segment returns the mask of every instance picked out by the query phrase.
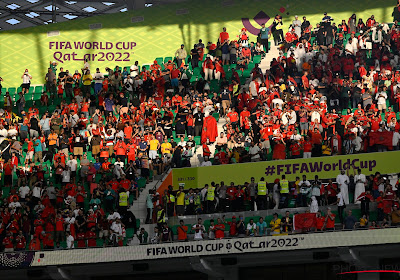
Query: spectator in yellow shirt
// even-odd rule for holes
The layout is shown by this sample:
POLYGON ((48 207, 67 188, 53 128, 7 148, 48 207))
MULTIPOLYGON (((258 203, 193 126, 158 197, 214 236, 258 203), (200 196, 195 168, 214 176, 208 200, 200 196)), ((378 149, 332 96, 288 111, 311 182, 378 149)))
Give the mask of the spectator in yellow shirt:
POLYGON ((172 147, 171 143, 170 142, 169 143, 167 138, 165 138, 164 141, 165 142, 161 144, 161 152, 163 156, 165 156, 169 158, 171 157, 172 147))
POLYGON ((278 218, 278 214, 276 213, 274 213, 273 216, 273 221, 272 219, 270 223, 271 229, 271 233, 272 235, 276 235, 281 233, 281 219, 278 218))
POLYGON ((175 207, 176 213, 179 217, 180 216, 184 215, 185 209, 185 195, 184 190, 182 186, 180 186, 179 189, 176 194, 176 205, 175 207))
POLYGON ((360 219, 359 221, 361 229, 362 228, 366 228, 366 227, 368 224, 368 220, 366 216, 367 215, 363 215, 360 219))
POLYGON ((90 70, 86 70, 86 71, 82 78, 83 84, 83 93, 85 94, 90 93, 91 84, 93 79, 92 75, 90 74, 90 70))
POLYGON ((158 153, 157 152, 160 147, 160 144, 158 140, 154 138, 154 135, 151 135, 151 140, 149 142, 149 158, 153 160, 154 159, 156 158, 158 153))

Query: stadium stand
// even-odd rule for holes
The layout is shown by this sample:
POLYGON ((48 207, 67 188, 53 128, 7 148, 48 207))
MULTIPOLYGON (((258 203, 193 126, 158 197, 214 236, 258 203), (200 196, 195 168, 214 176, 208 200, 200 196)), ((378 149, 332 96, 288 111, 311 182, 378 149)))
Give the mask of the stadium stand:
POLYGON ((137 238, 143 243, 169 242, 178 240, 284 234, 363 228, 384 228, 398 225, 400 221, 398 182, 380 174, 366 175, 359 170, 344 171, 335 178, 309 181, 305 178, 290 182, 283 177, 262 179, 230 185, 214 182, 195 190, 176 190, 171 186, 161 194, 153 190, 146 194, 148 213, 145 223, 155 223, 154 232, 147 233, 129 209, 149 182, 173 168, 189 167, 198 148, 202 150, 202 166, 388 151, 399 150, 399 96, 397 92, 400 82, 398 51, 400 40, 398 24, 377 23, 373 16, 356 24, 354 17, 335 27, 328 15, 324 15, 321 24, 314 27, 307 21, 294 20, 287 33, 283 36, 282 18, 277 15, 271 29, 263 27, 256 42, 250 42, 245 28, 237 37, 224 29, 214 41, 205 45, 200 41, 188 54, 183 46, 171 57, 158 57, 150 64, 106 68, 104 73, 88 64, 73 73, 50 61, 45 85, 31 86, 32 77, 27 69, 22 73, 22 87, 1 88, 0 133, 1 165, 3 185, 0 224, 0 242, 5 252, 32 250, 113 246, 122 246, 137 238), (279 48, 279 56, 272 59, 266 73, 259 67, 271 48, 279 48), (183 221, 179 216, 207 214, 202 224, 192 216, 183 221), (226 121, 223 131, 218 131, 217 122, 226 121), (221 215, 216 212, 236 212, 240 214, 221 215), (210 146, 215 147, 215 154, 211 153, 210 146), (272 35, 274 42, 267 41, 272 35))

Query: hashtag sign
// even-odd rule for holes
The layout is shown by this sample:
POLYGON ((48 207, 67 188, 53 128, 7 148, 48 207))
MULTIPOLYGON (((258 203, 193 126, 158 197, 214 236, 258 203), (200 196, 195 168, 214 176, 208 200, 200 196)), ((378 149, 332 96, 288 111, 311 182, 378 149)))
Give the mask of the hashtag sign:
POLYGON ((268 166, 266 169, 265 175, 266 174, 268 176, 274 175, 275 173, 275 166, 268 166))

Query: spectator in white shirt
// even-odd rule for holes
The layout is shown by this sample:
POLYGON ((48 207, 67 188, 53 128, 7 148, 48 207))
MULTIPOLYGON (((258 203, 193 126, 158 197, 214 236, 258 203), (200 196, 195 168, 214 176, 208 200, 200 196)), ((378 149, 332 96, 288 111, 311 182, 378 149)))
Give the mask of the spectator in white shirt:
POLYGON ((387 92, 386 94, 387 87, 385 86, 384 85, 382 91, 377 94, 376 95, 375 99, 377 100, 377 106, 379 111, 381 111, 385 112, 386 108, 386 106, 387 92))
POLYGON ((134 77, 138 76, 139 72, 138 61, 135 61, 135 64, 130 67, 130 69, 131 73, 130 73, 133 78, 136 78, 134 77))
POLYGON ((297 115, 296 117, 296 112, 293 110, 290 109, 282 115, 282 122, 285 126, 287 124, 292 125, 296 123, 297 115))
POLYGON ((67 165, 69 168, 71 172, 71 178, 73 182, 75 182, 77 167, 77 160, 75 156, 75 159, 73 155, 70 155, 70 159, 67 161, 67 165))
POLYGON ((75 220, 74 213, 72 212, 70 212, 68 217, 65 218, 66 230, 68 233, 70 230, 70 226, 71 224, 75 224, 75 220))
POLYGON ((16 208, 20 208, 21 206, 20 202, 18 202, 16 197, 14 197, 12 202, 9 203, 9 208, 11 209, 11 213, 14 213, 16 209, 16 208))
POLYGON ((97 96, 98 92, 99 93, 103 86, 102 84, 103 82, 104 76, 100 71, 98 67, 96 70, 96 72, 93 76, 94 82, 95 83, 94 88, 95 95, 97 96))
POLYGON ((300 136, 302 135, 298 134, 297 130, 294 130, 294 134, 292 136, 291 134, 290 140, 300 141, 302 137, 300 136))
POLYGON ((400 134, 398 132, 394 131, 393 134, 393 141, 392 139, 393 150, 399 150, 399 148, 400 134))
POLYGON ((121 217, 119 213, 115 211, 115 212, 112 213, 114 214, 110 214, 107 218, 109 220, 113 220, 120 219, 121 217))
POLYGON ((183 147, 187 146, 186 145, 186 140, 185 142, 184 137, 180 137, 180 143, 179 141, 177 145, 183 147))
POLYGON ((192 226, 192 230, 194 231, 194 240, 202 240, 204 237, 205 228, 202 224, 202 220, 200 217, 198 220, 198 223, 192 226))
POLYGON ((74 247, 74 237, 69 233, 71 232, 67 231, 66 236, 67 249, 73 249, 74 247))
POLYGON ((32 190, 32 198, 35 203, 36 205, 38 201, 41 200, 42 192, 43 194, 43 189, 41 187, 41 183, 37 183, 37 185, 36 183, 32 190))
POLYGON ((203 162, 201 164, 202 168, 204 166, 212 166, 212 164, 209 160, 208 158, 205 158, 203 162))
POLYGON ((222 147, 226 148, 228 140, 227 139, 227 138, 223 132, 221 132, 219 137, 217 137, 216 142, 216 146, 218 147, 222 147))
POLYGON ((352 143, 354 146, 354 151, 356 152, 360 152, 362 147, 362 142, 363 142, 361 138, 357 135, 354 135, 353 138, 352 143))
POLYGON ((252 236, 256 235, 257 232, 257 228, 256 224, 255 224, 253 219, 250 219, 249 223, 247 224, 246 231, 246 235, 248 236, 252 236))
POLYGON ((25 202, 26 196, 30 193, 30 189, 29 186, 21 186, 19 189, 19 195, 22 202, 25 202))
POLYGON ((253 162, 261 160, 260 159, 260 154, 261 150, 259 146, 257 144, 256 146, 253 140, 251 143, 251 145, 249 149, 249 153, 251 157, 251 161, 253 162))
POLYGON ((350 37, 345 47, 345 54, 348 55, 355 55, 353 47, 352 40, 350 37))
POLYGON ((119 238, 122 236, 122 224, 119 218, 117 218, 112 224, 110 228, 112 232, 110 238, 114 246, 117 246, 119 238))

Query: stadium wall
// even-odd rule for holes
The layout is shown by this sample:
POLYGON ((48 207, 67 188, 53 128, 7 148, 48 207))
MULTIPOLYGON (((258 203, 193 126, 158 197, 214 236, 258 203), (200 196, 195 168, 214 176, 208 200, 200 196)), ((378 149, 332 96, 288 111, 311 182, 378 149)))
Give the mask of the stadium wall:
POLYGON ((339 0, 335 1, 326 1, 322 4, 319 0, 287 1, 257 0, 211 0, 197 1, 192 0, 181 3, 165 5, 122 13, 90 17, 84 19, 11 31, 1 31, 0 36, 0 75, 4 80, 3 87, 16 87, 20 85, 22 72, 27 68, 33 77, 32 84, 42 84, 50 61, 58 61, 59 65, 71 71, 82 68, 84 58, 88 58, 92 71, 98 66, 103 71, 106 66, 131 66, 137 59, 140 65, 150 63, 157 57, 171 57, 183 42, 187 51, 201 38, 205 44, 209 41, 215 42, 224 25, 230 34, 231 40, 237 38, 241 28, 246 27, 249 31, 251 40, 255 40, 261 21, 271 24, 275 15, 279 14, 283 16, 284 28, 287 29, 295 14, 306 17, 314 25, 321 20, 323 12, 327 11, 339 24, 343 18, 347 21, 353 12, 366 21, 373 13, 378 22, 393 22, 394 1, 390 0, 372 1, 374 0, 356 1, 339 0))
POLYGON ((205 240, 201 242, 194 241, 182 243, 175 243, 155 244, 136 246, 117 247, 90 249, 78 249, 53 251, 31 252, 0 253, 0 269, 6 269, 34 267, 60 266, 67 265, 92 264, 148 260, 207 256, 264 253, 317 249, 321 248, 350 247, 390 244, 398 244, 400 241, 400 228, 393 228, 391 229, 331 232, 320 234, 306 234, 271 236, 266 236, 255 238, 225 239, 219 240, 205 240))

